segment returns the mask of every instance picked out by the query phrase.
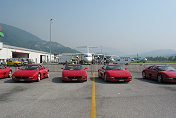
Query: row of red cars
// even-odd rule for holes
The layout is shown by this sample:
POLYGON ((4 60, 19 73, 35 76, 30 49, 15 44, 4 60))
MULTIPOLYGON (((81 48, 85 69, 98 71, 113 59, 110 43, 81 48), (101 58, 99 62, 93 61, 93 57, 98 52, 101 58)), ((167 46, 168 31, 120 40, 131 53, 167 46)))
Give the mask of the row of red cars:
POLYGON ((0 78, 12 77, 12 80, 17 81, 38 81, 38 83, 41 79, 46 78, 50 77, 49 76, 49 72, 48 68, 38 64, 30 64, 23 66, 21 68, 17 68, 20 70, 15 71, 12 75, 12 70, 11 68, 4 65, 0 65, 0 78))
MULTIPOLYGON (((170 66, 166 65, 154 65, 146 68, 142 71, 142 77, 145 79, 153 79, 158 81, 159 82, 176 82, 176 69, 170 66)), ((103 79, 104 81, 119 82, 128 82, 132 80, 132 75, 128 70, 127 72, 127 68, 125 68, 120 65, 112 64, 114 65, 106 65, 98 69, 98 77, 103 79)), ((63 81, 87 81, 87 72, 88 71, 84 70, 88 68, 83 68, 83 66, 81 65, 67 65, 62 74, 63 75, 62 78, 63 81)))
MULTIPOLYGON (((39 81, 44 78, 48 78, 49 76, 49 72, 48 68, 38 64, 29 64, 20 68, 12 74, 12 69, 9 67, 2 65, 0 65, 0 78, 11 77, 12 77, 12 80, 17 81, 39 81)), ((98 77, 103 79, 104 81, 121 82, 128 82, 132 80, 132 75, 128 70, 127 72, 127 68, 124 68, 120 65, 112 64, 114 65, 106 65, 98 69, 98 77)), ((159 82, 176 82, 176 69, 170 66, 166 65, 154 65, 144 69, 142 72, 142 77, 145 78, 157 80, 159 82)), ((82 65, 76 64, 74 65, 66 65, 65 68, 61 68, 63 69, 62 76, 62 81, 87 81, 87 73, 86 69, 88 68, 84 68, 82 65)))

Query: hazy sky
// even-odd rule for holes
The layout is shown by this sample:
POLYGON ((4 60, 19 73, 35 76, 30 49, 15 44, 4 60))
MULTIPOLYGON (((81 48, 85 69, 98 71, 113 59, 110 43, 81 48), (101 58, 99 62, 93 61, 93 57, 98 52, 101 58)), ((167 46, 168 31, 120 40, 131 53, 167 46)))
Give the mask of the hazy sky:
POLYGON ((51 17, 55 19, 52 25, 52 40, 60 43, 66 46, 73 48, 86 45, 100 47, 104 46, 113 48, 119 51, 128 53, 129 54, 133 54, 145 52, 157 49, 176 49, 176 0, 0 0, 0 9, 1 13, 0 18, 0 22, 20 28, 33 34, 44 40, 49 41, 49 21, 51 17))

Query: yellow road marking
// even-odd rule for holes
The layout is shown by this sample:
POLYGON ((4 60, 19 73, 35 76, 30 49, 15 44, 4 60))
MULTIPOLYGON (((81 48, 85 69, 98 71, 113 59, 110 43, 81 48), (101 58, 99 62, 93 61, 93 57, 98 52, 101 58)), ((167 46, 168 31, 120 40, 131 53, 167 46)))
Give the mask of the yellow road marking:
POLYGON ((93 76, 92 87, 92 96, 91 109, 91 118, 96 118, 96 103, 95 90, 95 72, 93 72, 93 76))

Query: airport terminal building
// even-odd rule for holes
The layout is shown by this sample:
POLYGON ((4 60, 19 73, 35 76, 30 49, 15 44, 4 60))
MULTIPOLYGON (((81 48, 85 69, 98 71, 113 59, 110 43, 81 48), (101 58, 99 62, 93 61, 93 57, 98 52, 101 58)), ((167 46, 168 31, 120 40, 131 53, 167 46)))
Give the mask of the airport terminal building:
POLYGON ((50 53, 41 51, 35 50, 24 48, 12 46, 3 44, 3 42, 0 42, 0 59, 4 59, 3 60, 11 58, 28 58, 33 60, 33 62, 38 63, 42 63, 54 61, 54 54, 51 54, 51 60, 50 57, 50 53))

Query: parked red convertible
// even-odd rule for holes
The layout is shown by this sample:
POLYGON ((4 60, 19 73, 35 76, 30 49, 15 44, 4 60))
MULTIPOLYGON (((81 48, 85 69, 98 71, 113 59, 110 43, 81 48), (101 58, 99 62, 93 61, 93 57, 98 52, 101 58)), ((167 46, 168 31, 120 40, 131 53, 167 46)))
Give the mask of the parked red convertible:
POLYGON ((12 75, 12 69, 11 68, 4 65, 0 65, 0 78, 2 78, 11 77, 12 75))
POLYGON ((104 81, 121 82, 128 82, 132 80, 132 76, 130 72, 123 68, 122 66, 114 64, 115 65, 106 65, 102 67, 98 70, 98 74, 99 78, 103 78, 104 81))
POLYGON ((87 73, 86 69, 88 68, 84 68, 82 65, 77 64, 73 65, 66 65, 65 68, 61 68, 64 69, 62 73, 62 81, 79 81, 84 82, 82 81, 87 81, 87 73))
POLYGON ((155 65, 148 67, 143 70, 142 73, 143 78, 153 79, 158 81, 159 82, 176 82, 176 69, 170 66, 166 65, 155 65))
POLYGON ((19 70, 15 71, 12 76, 12 80, 17 81, 38 81, 38 83, 41 79, 49 77, 48 68, 38 64, 29 64, 24 66, 23 65, 20 69, 19 67, 19 70))

